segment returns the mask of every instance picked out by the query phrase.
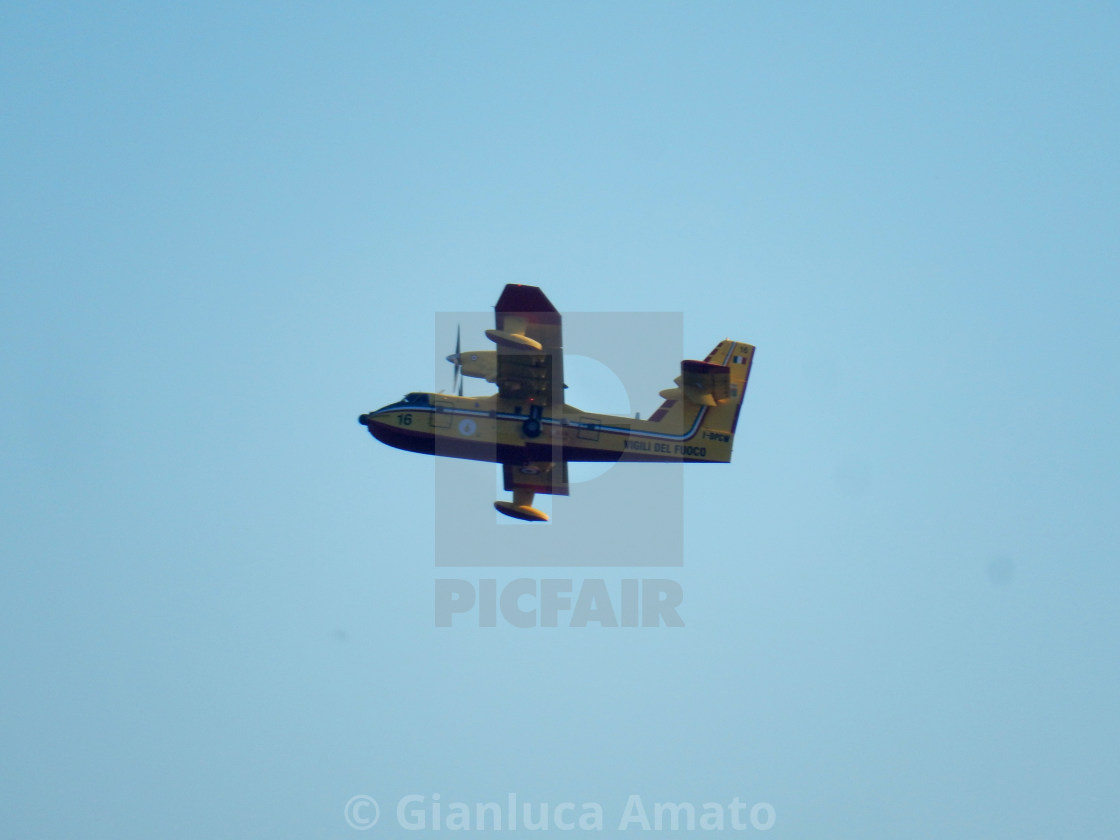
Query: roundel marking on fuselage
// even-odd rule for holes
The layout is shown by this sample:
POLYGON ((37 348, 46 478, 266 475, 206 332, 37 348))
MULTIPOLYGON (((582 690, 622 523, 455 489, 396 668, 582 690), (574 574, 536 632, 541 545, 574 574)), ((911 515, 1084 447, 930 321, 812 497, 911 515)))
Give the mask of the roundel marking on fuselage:
POLYGON ((477 423, 472 419, 466 418, 461 420, 458 425, 458 430, 461 435, 468 436, 473 436, 477 429, 477 423))

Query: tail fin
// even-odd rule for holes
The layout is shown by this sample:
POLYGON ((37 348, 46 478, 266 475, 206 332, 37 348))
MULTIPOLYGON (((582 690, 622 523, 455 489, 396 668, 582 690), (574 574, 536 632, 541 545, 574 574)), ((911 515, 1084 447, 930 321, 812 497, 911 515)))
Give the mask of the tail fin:
MULTIPOLYGON (((725 433, 732 438, 736 429, 751 369, 755 347, 749 344, 724 339, 709 355, 705 361, 710 364, 721 365, 728 369, 729 390, 726 400, 721 400, 717 406, 706 413, 702 421, 699 436, 704 437, 704 431, 725 433)), ((727 460, 730 460, 731 448, 729 439, 727 449, 727 460)))
POLYGON ((676 420, 684 431, 691 432, 685 440, 695 445, 691 448, 701 461, 730 462, 733 439, 751 368, 755 346, 725 339, 717 345, 704 361, 682 361, 681 374, 676 380, 677 387, 660 392, 666 401, 649 419, 655 422, 676 420))

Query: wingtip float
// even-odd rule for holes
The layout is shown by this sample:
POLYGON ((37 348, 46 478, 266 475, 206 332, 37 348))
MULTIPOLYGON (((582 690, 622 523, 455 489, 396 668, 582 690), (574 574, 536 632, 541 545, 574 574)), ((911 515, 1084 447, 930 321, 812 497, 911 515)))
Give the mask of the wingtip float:
POLYGON ((703 361, 683 360, 674 387, 661 392, 664 402, 648 420, 582 411, 564 403, 563 351, 560 315, 539 287, 511 284, 505 287, 495 307, 496 327, 485 332, 498 350, 462 352, 457 337, 455 353, 447 358, 456 367, 457 395, 417 392, 358 418, 372 436, 391 446, 414 452, 500 463, 503 467, 505 489, 513 493, 513 501, 495 501, 495 510, 523 521, 547 521, 549 516, 532 506, 535 493, 568 495, 567 463, 574 461, 618 461, 726 463, 731 460, 733 440, 755 350, 753 345, 728 339, 720 342, 703 361), (497 385, 497 394, 480 397, 462 395, 461 377, 476 377, 497 385))

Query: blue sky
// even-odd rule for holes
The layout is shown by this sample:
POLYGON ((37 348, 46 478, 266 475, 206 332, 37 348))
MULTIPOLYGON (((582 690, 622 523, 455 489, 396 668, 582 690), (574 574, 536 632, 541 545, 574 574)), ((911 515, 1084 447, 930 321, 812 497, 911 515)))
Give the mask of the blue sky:
MULTIPOLYGON (((367 836, 398 834, 389 811, 411 792, 451 800, 599 801, 616 821, 624 800, 770 802, 778 817, 769 837, 1110 837, 1120 830, 1113 799, 1120 776, 1118 550, 1120 248, 1117 244, 1120 17, 1112 4, 352 3, 326 4, 7 4, 0 12, 3 180, 0 186, 0 379, 3 383, 0 756, 6 832, 14 837, 356 837, 342 810, 353 795, 376 796, 387 815, 367 836), (684 471, 684 628, 649 630, 433 628, 435 490, 433 461, 375 443, 354 418, 409 391, 449 388, 451 335, 435 335, 436 312, 487 312, 507 281, 540 285, 562 312, 681 312, 685 355, 702 357, 724 336, 759 346, 732 465, 684 471)), ((616 398, 608 376, 580 392, 581 408, 616 398)), ((659 399, 630 394, 644 416, 659 399)))

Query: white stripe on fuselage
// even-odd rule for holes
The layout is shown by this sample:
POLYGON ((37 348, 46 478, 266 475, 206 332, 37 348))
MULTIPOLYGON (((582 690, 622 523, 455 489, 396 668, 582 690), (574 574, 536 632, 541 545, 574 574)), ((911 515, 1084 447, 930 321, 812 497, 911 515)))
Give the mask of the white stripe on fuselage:
MULTIPOLYGON (((664 440, 683 441, 690 439, 696 434, 708 408, 702 406, 688 431, 680 434, 664 433, 592 423, 545 417, 540 418, 542 425, 551 425, 619 434, 630 436, 664 440)), ((526 421, 530 415, 505 412, 495 413, 474 409, 463 409, 442 406, 438 408, 431 406, 395 406, 385 411, 401 411, 439 413, 447 415, 482 417, 493 417, 500 420, 526 421)))

